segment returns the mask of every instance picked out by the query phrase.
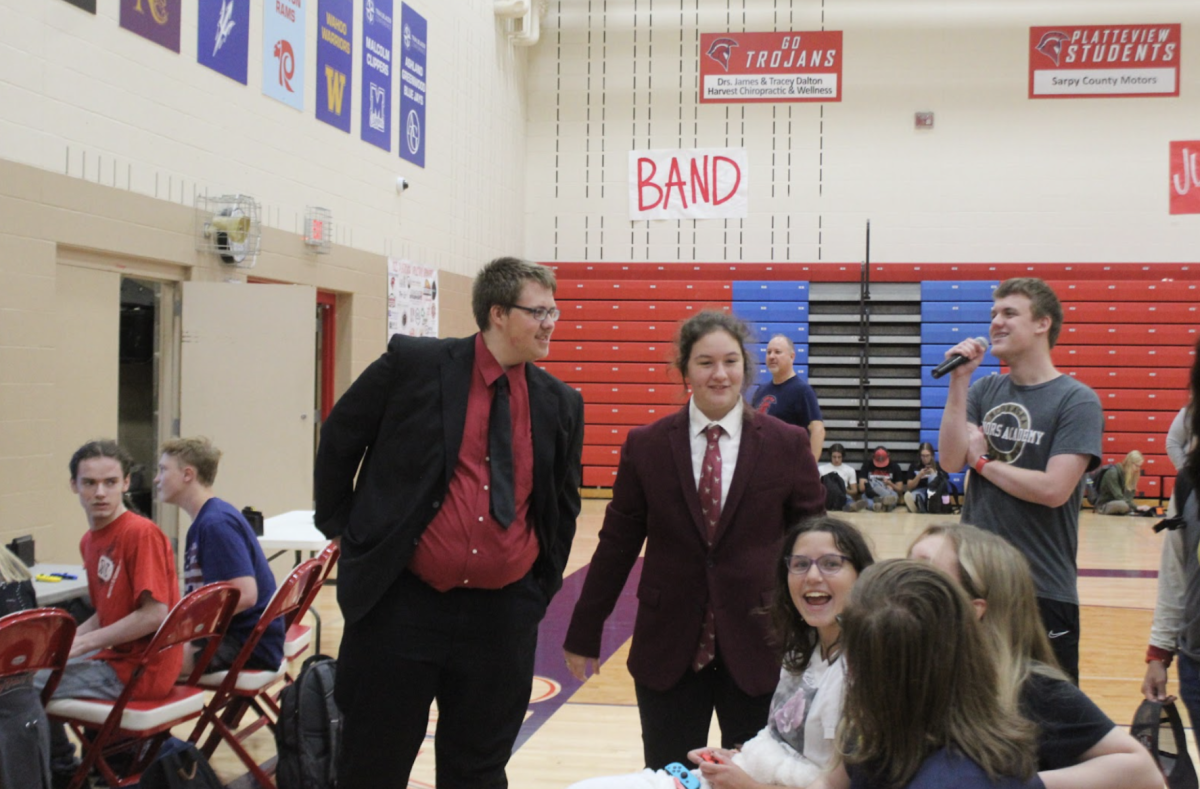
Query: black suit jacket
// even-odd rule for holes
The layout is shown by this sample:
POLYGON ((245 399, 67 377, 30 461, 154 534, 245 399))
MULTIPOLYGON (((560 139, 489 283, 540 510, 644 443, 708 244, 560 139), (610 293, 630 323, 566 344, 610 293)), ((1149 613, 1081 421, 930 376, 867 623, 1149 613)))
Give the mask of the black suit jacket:
POLYGON ((618 472, 597 547, 567 633, 565 649, 586 657, 598 657, 605 623, 645 542, 645 555, 638 592, 638 608, 628 662, 633 679, 657 691, 669 690, 688 671, 699 642, 706 601, 713 603, 719 652, 737 685, 752 697, 769 693, 778 682, 779 661, 769 641, 769 622, 764 610, 771 605, 782 535, 795 521, 824 512, 825 493, 819 479, 807 431, 747 408, 734 474, 711 547, 707 545, 707 533, 692 466, 688 406, 676 413, 631 431, 622 450, 618 472))
MULTIPOLYGON (((327 537, 342 537, 338 577, 338 600, 348 624, 370 611, 409 563, 415 548, 447 493, 463 437, 476 337, 443 340, 394 335, 382 357, 368 367, 339 400, 322 427, 315 467, 315 524, 327 537)), ((534 460, 531 515, 541 551, 532 570, 548 601, 560 587, 579 512, 584 408, 580 394, 530 362, 526 365, 534 460)))

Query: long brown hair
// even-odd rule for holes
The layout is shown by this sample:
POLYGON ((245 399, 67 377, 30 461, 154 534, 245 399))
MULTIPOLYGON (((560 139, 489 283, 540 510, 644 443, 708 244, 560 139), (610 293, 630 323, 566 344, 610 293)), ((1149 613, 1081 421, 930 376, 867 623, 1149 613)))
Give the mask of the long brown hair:
POLYGON ((867 569, 854 588, 842 616, 842 637, 845 647, 847 686, 838 741, 839 753, 847 763, 860 765, 880 786, 896 789, 908 784, 926 758, 941 748, 950 748, 976 763, 994 780, 1006 776, 1028 779, 1035 770, 1035 727, 992 693, 997 677, 984 635, 964 590, 947 575, 926 563, 898 559, 881 562, 867 569))
POLYGON ((790 555, 798 538, 807 532, 825 532, 830 534, 838 550, 849 558, 849 562, 860 575, 866 568, 874 563, 873 555, 862 533, 848 521, 830 516, 819 516, 793 525, 786 533, 775 572, 775 590, 770 610, 773 631, 780 650, 783 665, 789 672, 800 673, 806 668, 819 641, 816 629, 804 621, 791 597, 788 581, 787 559, 790 555))
POLYGON ((1044 629, 1037 606, 1036 592, 1028 562, 1022 553, 1001 537, 968 524, 933 524, 914 540, 913 546, 930 536, 944 536, 955 551, 959 581, 969 598, 983 600, 988 604, 982 619, 984 636, 998 667, 998 696, 1004 704, 1015 710, 1020 690, 1032 672, 1064 679, 1044 629))

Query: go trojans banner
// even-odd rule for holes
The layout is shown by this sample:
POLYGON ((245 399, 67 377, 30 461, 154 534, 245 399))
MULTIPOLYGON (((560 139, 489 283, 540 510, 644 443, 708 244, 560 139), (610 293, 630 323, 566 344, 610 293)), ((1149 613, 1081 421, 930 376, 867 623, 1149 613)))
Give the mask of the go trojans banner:
POLYGON ((1152 24, 1031 27, 1029 39, 1029 98, 1123 97, 1146 96, 1179 96, 1181 24, 1152 24))
POLYGON ((748 159, 746 148, 695 149, 630 151, 628 160, 630 193, 630 217, 632 221, 666 219, 746 218, 748 208, 748 159))
POLYGON ((700 103, 781 103, 842 101, 842 31, 814 32, 726 33, 707 33, 701 35, 700 60, 700 103))

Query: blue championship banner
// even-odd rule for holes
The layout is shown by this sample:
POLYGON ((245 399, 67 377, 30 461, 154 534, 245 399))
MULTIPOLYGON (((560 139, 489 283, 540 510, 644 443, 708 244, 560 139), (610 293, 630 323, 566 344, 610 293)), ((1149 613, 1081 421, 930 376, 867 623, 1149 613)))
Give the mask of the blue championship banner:
POLYGON ((317 75, 316 115, 318 119, 346 132, 350 132, 352 51, 353 30, 352 19, 353 8, 351 0, 318 0, 317 75))
POLYGON ((402 158, 421 167, 425 167, 425 142, 428 136, 426 126, 427 76, 426 72, 427 54, 427 20, 406 4, 402 4, 401 62, 400 75, 401 90, 400 101, 400 139, 399 151, 402 158))
POLYGON ((363 140, 386 151, 390 151, 391 131, 391 112, 393 29, 393 0, 364 0, 363 25, 361 119, 361 136, 363 140))
POLYGON ((242 84, 247 84, 248 67, 249 13, 250 0, 198 0, 197 57, 199 63, 242 84))

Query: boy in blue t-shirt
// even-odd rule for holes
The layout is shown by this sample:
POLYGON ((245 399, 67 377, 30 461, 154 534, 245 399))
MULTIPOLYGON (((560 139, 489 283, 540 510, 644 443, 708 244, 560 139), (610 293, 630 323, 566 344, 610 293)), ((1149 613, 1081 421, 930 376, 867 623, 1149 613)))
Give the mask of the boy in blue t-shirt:
MULTIPOLYGON (((161 501, 184 509, 193 521, 186 535, 184 572, 185 594, 209 583, 228 581, 238 588, 240 596, 229 630, 208 667, 209 671, 227 670, 231 666, 276 590, 275 579, 255 534, 242 514, 230 504, 214 496, 212 490, 221 453, 207 438, 175 438, 163 445, 155 482, 161 501)), ((246 664, 247 669, 278 670, 283 658, 284 629, 282 619, 276 619, 266 631, 246 664)), ((194 664, 195 650, 186 650, 181 677, 189 674, 194 664)))

